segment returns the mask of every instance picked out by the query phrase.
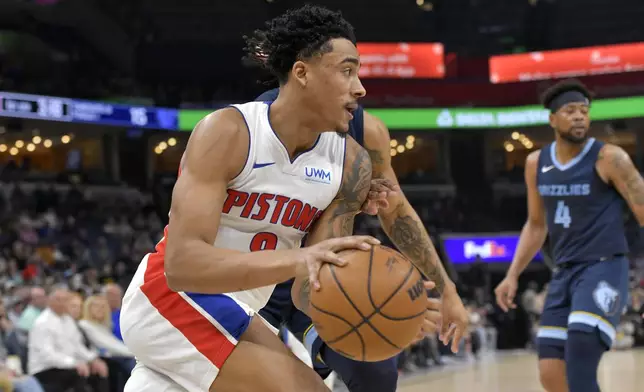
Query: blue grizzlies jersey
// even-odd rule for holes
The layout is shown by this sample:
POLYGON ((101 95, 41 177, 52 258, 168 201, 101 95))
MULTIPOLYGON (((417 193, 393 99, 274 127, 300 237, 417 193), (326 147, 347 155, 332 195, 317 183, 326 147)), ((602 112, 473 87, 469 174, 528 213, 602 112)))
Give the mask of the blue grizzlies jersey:
MULTIPOLYGON (((362 146, 364 146, 364 115, 363 108, 360 104, 357 109, 353 113, 353 118, 349 124, 349 129, 348 133, 362 146)), ((255 99, 255 101, 273 101, 277 99, 280 89, 276 88, 265 92, 255 99)))
POLYGON ((540 154, 537 171, 537 187, 546 208, 549 240, 553 258, 556 264, 574 262, 597 261, 603 258, 627 253, 628 249, 625 234, 623 215, 624 201, 615 188, 607 184, 599 177, 595 167, 598 155, 604 143, 590 138, 579 155, 564 165, 557 161, 554 142, 543 148, 540 154))

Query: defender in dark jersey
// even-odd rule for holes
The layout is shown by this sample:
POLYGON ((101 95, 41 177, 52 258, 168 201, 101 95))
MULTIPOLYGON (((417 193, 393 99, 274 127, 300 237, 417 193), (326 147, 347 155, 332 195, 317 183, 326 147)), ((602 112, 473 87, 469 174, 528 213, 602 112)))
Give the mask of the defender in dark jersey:
MULTIPOLYGON (((360 362, 349 359, 329 349, 318 336, 309 317, 294 306, 291 297, 292 280, 277 286, 267 305, 259 313, 275 326, 285 325, 296 337, 302 341, 311 355, 315 369, 324 379, 333 369, 352 392, 392 392, 396 390, 398 375, 396 358, 380 362, 360 362)), ((422 222, 402 193, 398 191, 388 197, 389 203, 369 212, 379 216, 383 229, 399 250, 411 259, 428 278, 436 283, 436 288, 442 295, 441 315, 443 319, 441 338, 446 345, 452 337, 452 350, 456 350, 462 334, 467 329, 468 315, 454 287, 443 267, 422 222)), ((391 165, 389 132, 384 123, 368 113, 360 106, 353 113, 354 118, 349 122, 349 134, 368 151, 371 158, 374 178, 387 180, 397 185, 398 181, 391 165)), ((255 100, 259 101, 273 101, 277 98, 279 90, 275 89, 266 92, 255 100)))
POLYGON ((528 156, 525 167, 528 207, 528 219, 524 226, 513 262, 504 280, 496 289, 497 302, 505 311, 513 307, 518 277, 548 237, 555 266, 542 314, 538 337, 539 366, 541 383, 548 392, 598 392, 597 369, 603 353, 610 348, 615 338, 615 327, 626 304, 628 284, 627 244, 624 231, 623 209, 625 200, 642 226, 644 222, 644 182, 627 153, 617 146, 603 143, 588 136, 591 93, 577 80, 566 80, 555 85, 544 94, 543 105, 551 111, 550 124, 555 129, 555 142, 528 156))

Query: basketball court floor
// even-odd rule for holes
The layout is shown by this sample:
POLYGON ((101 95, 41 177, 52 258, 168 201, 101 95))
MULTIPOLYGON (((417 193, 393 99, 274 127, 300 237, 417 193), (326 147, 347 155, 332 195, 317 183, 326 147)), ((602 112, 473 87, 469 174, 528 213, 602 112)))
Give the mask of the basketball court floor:
MULTIPOLYGON (((397 392, 462 392, 466 391, 487 392, 543 392, 538 380, 537 365, 537 359, 534 354, 523 351, 504 353, 489 353, 477 361, 468 361, 447 366, 443 369, 401 378, 397 392)), ((604 357, 600 366, 600 385, 603 391, 634 392, 644 392, 644 350, 632 350, 608 352, 604 357)))

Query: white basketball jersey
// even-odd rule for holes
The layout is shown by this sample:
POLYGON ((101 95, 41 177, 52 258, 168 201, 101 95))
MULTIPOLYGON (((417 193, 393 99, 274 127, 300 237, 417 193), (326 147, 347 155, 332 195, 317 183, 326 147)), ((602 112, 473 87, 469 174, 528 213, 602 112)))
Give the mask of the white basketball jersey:
MULTIPOLYGON (((229 183, 228 194, 223 206, 220 225, 215 246, 244 252, 275 249, 291 249, 299 247, 302 239, 313 223, 329 205, 338 193, 342 180, 346 143, 346 137, 335 132, 326 132, 321 134, 313 147, 291 160, 286 148, 272 128, 269 118, 270 104, 262 102, 252 102, 233 106, 240 111, 246 122, 250 136, 248 159, 240 174, 229 183)), ((275 285, 228 294, 256 311, 266 305, 275 285)))

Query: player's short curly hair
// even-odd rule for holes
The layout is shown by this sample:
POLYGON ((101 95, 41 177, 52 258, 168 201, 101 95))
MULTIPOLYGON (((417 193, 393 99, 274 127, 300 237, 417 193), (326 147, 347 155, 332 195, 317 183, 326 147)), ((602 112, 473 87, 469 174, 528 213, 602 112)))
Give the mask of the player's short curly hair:
POLYGON ((336 38, 344 38, 356 44, 353 26, 342 17, 341 12, 335 12, 319 6, 306 5, 300 8, 287 11, 286 13, 267 22, 265 30, 255 30, 252 36, 244 36, 246 43, 245 51, 246 53, 245 60, 260 66, 275 76, 281 84, 286 83, 290 71, 294 63, 299 60, 304 60, 332 50, 329 41, 336 38))
POLYGON ((582 82, 577 79, 565 79, 553 85, 546 90, 541 96, 541 102, 546 109, 549 109, 551 104, 553 100, 563 93, 570 91, 577 91, 581 93, 587 97, 590 101, 593 99, 594 95, 582 82))

